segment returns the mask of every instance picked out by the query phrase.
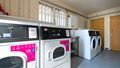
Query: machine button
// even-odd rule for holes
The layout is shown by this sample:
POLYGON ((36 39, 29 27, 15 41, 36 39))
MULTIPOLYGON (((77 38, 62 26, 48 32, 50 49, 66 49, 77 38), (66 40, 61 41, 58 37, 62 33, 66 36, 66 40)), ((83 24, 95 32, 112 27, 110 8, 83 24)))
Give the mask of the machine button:
POLYGON ((32 52, 35 52, 35 50, 36 49, 32 48, 32 52))
POLYGON ((60 36, 60 33, 56 34, 59 36, 60 36))
POLYGON ((48 29, 46 28, 44 28, 44 31, 48 31, 48 29))

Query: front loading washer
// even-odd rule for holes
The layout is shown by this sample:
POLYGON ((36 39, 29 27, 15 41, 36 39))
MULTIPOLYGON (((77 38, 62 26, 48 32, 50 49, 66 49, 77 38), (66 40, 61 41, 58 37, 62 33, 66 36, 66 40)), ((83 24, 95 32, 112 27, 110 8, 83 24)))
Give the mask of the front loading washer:
POLYGON ((101 51, 102 39, 100 31, 96 31, 97 38, 96 36, 96 39, 98 48, 97 46, 97 48, 98 52, 96 53, 100 53, 101 51))
MULTIPOLYGON (((0 22, 0 56, 1 54, 0 59, 0 68, 36 68, 37 64, 36 59, 37 48, 39 45, 39 40, 37 32, 38 31, 38 27, 34 25, 30 25, 18 24, 12 24, 11 19, 8 24, 7 22, 6 24, 5 20, 4 22, 0 22)), ((20 20, 19 22, 15 21, 17 22, 15 23, 20 23, 20 20)))
POLYGON ((41 41, 40 39, 41 46, 40 49, 41 49, 40 53, 41 51, 41 63, 40 67, 41 66, 40 68, 70 68, 70 50, 71 52, 70 46, 71 48, 70 44, 70 40, 71 42, 69 31, 70 33, 70 29, 65 28, 51 27, 40 26, 40 33, 41 31, 40 36, 41 41))
POLYGON ((75 30, 75 36, 79 36, 79 47, 80 45, 79 50, 79 56, 80 56, 86 59, 90 60, 97 55, 96 49, 97 47, 96 42, 95 31, 88 29, 84 30, 75 30))

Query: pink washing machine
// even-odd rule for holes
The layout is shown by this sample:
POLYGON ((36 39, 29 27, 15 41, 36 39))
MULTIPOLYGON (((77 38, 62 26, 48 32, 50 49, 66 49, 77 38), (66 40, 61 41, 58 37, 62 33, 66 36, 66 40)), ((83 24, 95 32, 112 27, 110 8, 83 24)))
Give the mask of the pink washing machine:
POLYGON ((70 29, 66 28, 50 27, 41 26, 40 29, 40 40, 41 38, 40 43, 41 44, 40 51, 40 55, 41 55, 40 59, 41 61, 40 68, 70 68, 71 64, 70 63, 70 54, 71 50, 70 47, 71 49, 70 40, 71 42, 70 35, 70 29))
MULTIPOLYGON (((35 26, 31 25, 27 25, 17 24, 4 23, 0 23, 0 68, 35 68, 37 67, 37 63, 36 59, 38 58, 36 58, 37 54, 36 55, 37 51, 38 53, 37 48, 39 45, 38 34, 37 36, 38 27, 34 25, 35 26)), ((18 23, 17 21, 16 23, 18 23)))

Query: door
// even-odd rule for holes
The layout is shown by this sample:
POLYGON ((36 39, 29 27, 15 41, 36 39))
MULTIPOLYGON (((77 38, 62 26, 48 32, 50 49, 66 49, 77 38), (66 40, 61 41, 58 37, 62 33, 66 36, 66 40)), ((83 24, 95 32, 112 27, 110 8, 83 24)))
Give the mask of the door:
POLYGON ((64 58, 66 54, 66 50, 64 46, 65 45, 58 45, 60 46, 55 47, 52 52, 52 59, 54 60, 58 60, 63 58, 63 56, 64 58))
POLYGON ((21 57, 15 56, 8 56, 10 57, 5 57, 0 59, 0 68, 24 68, 24 67, 23 64, 24 66, 23 59, 21 57))
POLYGON ((102 48, 104 48, 104 18, 100 18, 98 19, 94 19, 89 22, 91 22, 90 25, 90 29, 100 30, 102 38, 102 48))
POLYGON ((63 44, 59 44, 59 41, 53 40, 49 40, 51 41, 45 41, 45 59, 48 61, 52 61, 59 60, 65 57, 66 53, 66 49, 64 45, 63 44))
POLYGON ((96 39, 95 38, 91 38, 91 43, 90 41, 91 49, 94 50, 97 48, 96 43, 96 39))
POLYGON ((97 39, 97 44, 100 48, 102 41, 101 39, 102 39, 100 35, 97 39))
POLYGON ((116 15, 118 16, 111 16, 110 19, 110 31, 111 37, 110 35, 111 40, 110 41, 110 46, 112 50, 120 51, 120 15, 116 15))

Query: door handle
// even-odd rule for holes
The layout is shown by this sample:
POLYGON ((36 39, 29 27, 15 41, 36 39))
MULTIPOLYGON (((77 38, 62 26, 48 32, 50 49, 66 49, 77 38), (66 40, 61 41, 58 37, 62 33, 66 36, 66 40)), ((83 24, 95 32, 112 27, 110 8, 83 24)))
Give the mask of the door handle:
POLYGON ((51 54, 51 50, 48 54, 48 61, 50 61, 52 59, 51 54))

